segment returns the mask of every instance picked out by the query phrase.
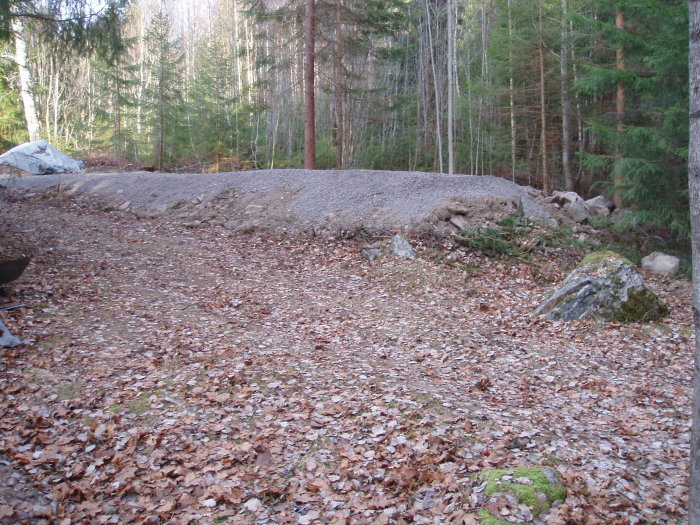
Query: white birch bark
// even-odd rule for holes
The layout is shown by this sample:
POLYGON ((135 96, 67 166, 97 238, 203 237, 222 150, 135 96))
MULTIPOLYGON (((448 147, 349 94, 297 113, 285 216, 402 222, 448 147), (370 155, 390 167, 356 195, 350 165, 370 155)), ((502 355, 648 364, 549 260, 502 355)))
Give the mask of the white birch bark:
POLYGON ((448 127, 447 131, 448 135, 448 172, 450 175, 454 174, 454 75, 454 58, 455 44, 454 23, 455 9, 454 0, 448 0, 447 5, 447 22, 448 42, 447 73, 448 80, 447 107, 448 127))
POLYGON ((693 305, 695 336, 694 386, 690 458, 689 525, 700 525, 700 0, 689 0, 689 31, 690 43, 689 64, 690 112, 689 159, 688 164, 690 212, 692 232, 693 291, 693 305))
POLYGON ((14 34, 15 50, 14 59, 18 67, 20 83, 20 95, 22 100, 29 139, 32 143, 40 138, 40 126, 34 96, 34 84, 31 71, 29 67, 28 58, 27 46, 23 30, 24 28, 20 19, 16 18, 12 20, 12 29, 14 34))

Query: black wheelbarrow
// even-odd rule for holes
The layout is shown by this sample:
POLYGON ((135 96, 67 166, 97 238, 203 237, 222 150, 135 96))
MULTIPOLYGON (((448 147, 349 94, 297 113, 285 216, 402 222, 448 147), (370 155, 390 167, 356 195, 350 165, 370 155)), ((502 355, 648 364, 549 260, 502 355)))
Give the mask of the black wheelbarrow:
MULTIPOLYGON (((13 281, 20 277, 30 262, 30 257, 22 257, 18 258, 0 260, 0 286, 13 281)), ((0 319, 0 346, 13 347, 23 344, 17 337, 13 336, 0 319)), ((0 307, 0 310, 10 308, 4 308, 0 307)))

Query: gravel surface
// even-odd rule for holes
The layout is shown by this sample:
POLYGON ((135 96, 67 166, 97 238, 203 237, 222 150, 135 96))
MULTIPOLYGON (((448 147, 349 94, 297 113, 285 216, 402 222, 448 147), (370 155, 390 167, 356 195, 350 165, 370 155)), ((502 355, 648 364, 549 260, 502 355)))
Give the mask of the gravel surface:
POLYGON ((109 199, 113 206, 141 213, 162 214, 175 208, 192 207, 205 208, 214 201, 229 198, 239 202, 241 210, 255 213, 258 227, 266 222, 312 226, 330 224, 347 227, 368 225, 377 228, 415 227, 428 220, 442 205, 451 200, 473 200, 493 198, 522 202, 526 215, 538 218, 549 218, 551 214, 536 200, 542 193, 494 176, 450 175, 432 173, 359 170, 314 171, 289 169, 207 174, 184 174, 140 172, 116 174, 66 174, 39 176, 0 176, 0 185, 34 191, 56 188, 72 196, 95 196, 109 199))

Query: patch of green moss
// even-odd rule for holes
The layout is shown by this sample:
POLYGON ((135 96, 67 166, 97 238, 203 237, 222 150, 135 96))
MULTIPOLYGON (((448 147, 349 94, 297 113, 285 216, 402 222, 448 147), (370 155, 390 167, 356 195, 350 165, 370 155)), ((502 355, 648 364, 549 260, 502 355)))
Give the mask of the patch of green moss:
POLYGON ((622 322, 655 321, 665 317, 669 312, 668 306, 647 289, 642 289, 637 292, 630 294, 627 301, 621 304, 621 309, 615 320, 622 322))
POLYGON ((628 259, 614 252, 607 250, 599 251, 593 252, 584 257, 579 266, 580 267, 602 263, 607 266, 609 260, 613 258, 617 258, 627 264, 634 265, 628 259))
POLYGON ((559 500, 563 501, 566 497, 566 489, 562 483, 551 484, 542 467, 521 467, 511 470, 498 470, 484 471, 479 474, 480 479, 488 483, 483 493, 488 497, 498 492, 514 494, 520 502, 531 508, 534 515, 538 515, 549 508, 552 502, 559 500), (532 485, 527 485, 501 480, 505 475, 510 475, 513 480, 520 478, 527 478, 532 481, 532 485), (550 505, 546 504, 536 497, 540 493, 545 495, 550 505))
POLYGON ((485 509, 480 509, 476 512, 480 519, 480 525, 511 525, 510 523, 499 519, 485 509))

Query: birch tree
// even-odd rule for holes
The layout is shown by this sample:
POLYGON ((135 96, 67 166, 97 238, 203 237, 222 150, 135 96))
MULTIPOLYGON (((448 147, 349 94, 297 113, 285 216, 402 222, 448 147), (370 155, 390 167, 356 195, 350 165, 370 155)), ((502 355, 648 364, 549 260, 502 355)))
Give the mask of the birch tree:
POLYGON ((24 25, 21 19, 18 17, 12 20, 12 29, 14 36, 14 43, 15 47, 14 60, 17 66, 19 72, 20 94, 23 106, 29 141, 33 142, 40 138, 40 125, 34 95, 34 84, 33 77, 29 62, 27 47, 26 36, 24 30, 24 25))
POLYGON ((693 288, 693 305, 695 334, 694 377, 694 385, 690 458, 689 519, 689 525, 700 525, 700 336, 700 265, 700 0, 689 0, 689 73, 690 102, 689 107, 690 116, 688 173, 692 238, 693 288))

